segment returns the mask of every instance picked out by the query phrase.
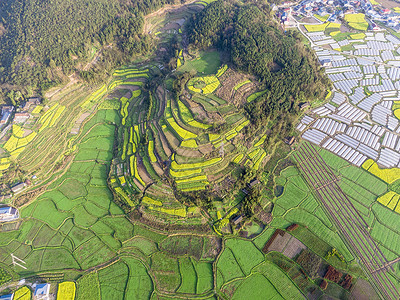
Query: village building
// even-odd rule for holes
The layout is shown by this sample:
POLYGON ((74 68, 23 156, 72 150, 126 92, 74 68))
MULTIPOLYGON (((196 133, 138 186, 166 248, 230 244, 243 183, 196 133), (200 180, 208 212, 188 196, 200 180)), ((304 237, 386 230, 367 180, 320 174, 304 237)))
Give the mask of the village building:
POLYGON ((27 112, 32 107, 34 107, 40 104, 41 103, 41 99, 38 97, 32 97, 34 98, 30 98, 25 102, 20 107, 23 112, 27 112))
POLYGON ((34 294, 33 299, 38 300, 49 300, 50 284, 46 283, 42 284, 38 284, 34 285, 35 291, 34 289, 34 294))
POLYGON ((25 183, 19 183, 15 185, 11 188, 11 189, 14 194, 21 192, 25 187, 25 183))
POLYGON ((1 117, 0 122, 1 125, 7 123, 11 115, 14 110, 14 107, 12 106, 3 106, 2 109, 1 117))
POLYGON ((332 65, 332 63, 330 59, 322 59, 320 62, 322 67, 331 67, 332 65))
POLYGON ((12 221, 16 219, 18 219, 19 215, 18 211, 16 208, 8 206, 2 206, 4 207, 0 207, 0 222, 7 222, 12 221))
POLYGON ((254 179, 249 183, 249 187, 252 188, 257 185, 261 183, 260 182, 258 179, 254 179))
POLYGON ((284 1, 282 4, 282 6, 287 7, 289 7, 295 4, 294 2, 288 1, 284 1))
POLYGON ((11 194, 6 194, 4 195, 0 195, 0 202, 2 202, 13 197, 12 196, 11 194))
POLYGON ((28 102, 34 104, 34 105, 38 105, 41 104, 41 98, 39 97, 32 97, 28 99, 28 102))
POLYGON ((372 30, 375 31, 379 31, 382 29, 380 27, 373 23, 372 24, 372 30))
POLYGON ((27 121, 30 117, 30 114, 25 112, 21 113, 16 113, 14 117, 14 123, 23 123, 27 121))
POLYGON ((293 136, 285 138, 284 142, 289 145, 290 145, 290 146, 294 144, 295 140, 295 138, 296 137, 293 136))
POLYGON ((237 216, 234 218, 232 220, 235 225, 238 225, 243 219, 243 215, 238 215, 240 216, 237 216))

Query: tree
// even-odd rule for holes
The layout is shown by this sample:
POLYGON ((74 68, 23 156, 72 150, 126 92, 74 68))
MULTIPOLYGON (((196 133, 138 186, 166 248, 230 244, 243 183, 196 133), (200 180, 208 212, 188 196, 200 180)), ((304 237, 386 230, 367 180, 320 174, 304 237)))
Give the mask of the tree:
POLYGON ((268 142, 272 143, 290 133, 293 121, 298 113, 298 103, 306 101, 311 101, 317 98, 323 98, 330 85, 328 78, 322 72, 319 64, 311 53, 302 44, 299 34, 291 31, 285 34, 277 27, 276 23, 269 13, 269 8, 253 3, 239 6, 234 3, 230 3, 219 0, 210 4, 201 12, 193 16, 188 25, 188 35, 193 47, 205 48, 212 45, 230 53, 230 58, 233 64, 240 70, 256 75, 264 86, 266 93, 244 107, 251 121, 250 130, 254 132, 270 123, 272 137, 268 137, 268 142))

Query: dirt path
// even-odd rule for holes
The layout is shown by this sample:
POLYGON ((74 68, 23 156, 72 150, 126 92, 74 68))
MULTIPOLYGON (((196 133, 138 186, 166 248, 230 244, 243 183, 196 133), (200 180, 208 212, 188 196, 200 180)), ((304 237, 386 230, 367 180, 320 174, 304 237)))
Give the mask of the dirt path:
POLYGON ((20 281, 13 281, 15 282, 10 282, 5 284, 0 287, 0 293, 7 289, 12 288, 16 288, 27 284, 25 283, 20 283, 20 281))
POLYGON ((143 163, 143 161, 142 157, 138 156, 137 163, 137 167, 140 178, 144 181, 146 185, 144 188, 145 188, 149 185, 155 182, 151 179, 151 178, 146 169, 143 163))
POLYGON ((87 63, 83 69, 85 71, 86 71, 91 67, 96 64, 102 53, 104 49, 111 48, 112 46, 112 44, 109 44, 98 51, 91 61, 87 63))
POLYGON ((55 91, 50 91, 45 94, 45 98, 50 99, 56 94, 61 92, 66 89, 75 84, 79 81, 78 76, 76 73, 74 73, 68 76, 68 77, 70 81, 65 85, 59 88, 54 90, 55 91))
POLYGON ((166 138, 163 133, 162 130, 158 124, 154 119, 153 124, 158 131, 160 139, 160 140, 162 144, 163 149, 167 156, 169 157, 173 154, 172 153, 166 138))
POLYGON ((399 257, 395 259, 391 261, 390 261, 383 265, 379 268, 374 270, 373 273, 383 271, 383 270, 386 271, 390 268, 387 267, 389 267, 395 263, 400 261, 400 257, 399 257))
POLYGON ((150 14, 145 16, 145 23, 143 29, 143 33, 145 33, 149 32, 152 26, 153 25, 148 22, 148 19, 158 16, 159 16, 165 13, 174 11, 180 9, 185 6, 195 2, 199 0, 190 0, 182 4, 171 5, 167 5, 160 9, 150 14))

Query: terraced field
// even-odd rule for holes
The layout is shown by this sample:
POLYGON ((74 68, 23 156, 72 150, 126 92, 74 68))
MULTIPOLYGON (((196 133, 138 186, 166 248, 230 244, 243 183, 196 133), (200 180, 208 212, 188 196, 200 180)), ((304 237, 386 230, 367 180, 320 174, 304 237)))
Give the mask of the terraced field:
MULTIPOLYGON (((229 179, 235 166, 245 165, 257 171, 267 160, 267 154, 262 146, 266 136, 264 132, 260 132, 248 141, 248 148, 242 145, 243 133, 249 123, 242 111, 230 103, 237 93, 246 88, 250 80, 242 84, 226 86, 228 78, 222 75, 230 69, 224 64, 212 75, 204 77, 195 77, 188 81, 186 95, 175 100, 165 83, 155 87, 146 94, 136 92, 129 92, 120 99, 121 108, 119 112, 122 122, 118 129, 118 155, 111 166, 110 181, 115 192, 128 208, 140 205, 142 213, 152 215, 152 219, 161 222, 172 221, 176 223, 187 222, 184 218, 189 217, 192 224, 201 224, 205 219, 198 209, 183 204, 175 195, 180 192, 187 193, 205 190, 212 191, 218 189, 222 181, 229 179), (224 90, 225 95, 230 87, 231 98, 223 99, 212 93, 224 90), (219 118, 219 128, 215 128, 215 118, 219 118)), ((141 71, 136 69, 127 69, 122 72, 117 72, 118 77, 123 77, 114 82, 122 82, 132 74, 147 74, 141 79, 145 81, 149 74, 148 70, 141 71)), ((221 212, 225 215, 236 205, 226 201, 221 212)))
MULTIPOLYGON (((239 170, 245 167, 255 172, 265 166, 269 157, 263 146, 267 136, 266 129, 246 138, 246 127, 250 122, 234 103, 235 93, 254 93, 253 99, 261 94, 248 78, 234 85, 224 73, 236 74, 225 65, 218 67, 211 76, 220 83, 213 93, 197 93, 190 90, 191 82, 186 85, 185 97, 174 98, 165 81, 159 85, 148 88, 149 81, 160 72, 154 65, 130 66, 115 71, 111 80, 97 90, 79 98, 80 102, 72 102, 79 113, 67 128, 77 133, 65 135, 65 140, 55 148, 65 158, 63 167, 49 179, 41 183, 41 192, 20 210, 22 221, 17 231, 0 232, 0 262, 8 271, 12 263, 11 254, 25 261, 26 269, 17 267, 15 278, 44 278, 48 281, 58 283, 58 297, 62 299, 127 299, 167 298, 173 295, 188 298, 214 299, 217 295, 240 299, 258 283, 265 286, 264 291, 273 297, 300 299, 304 293, 272 260, 266 259, 261 249, 268 239, 271 228, 263 231, 264 225, 259 221, 247 222, 244 228, 253 239, 246 240, 224 237, 233 217, 240 213, 240 202, 245 195, 241 188, 231 188, 239 170), (182 200, 182 196, 191 196, 201 192, 206 193, 206 189, 222 196, 208 212, 191 202, 182 200), (279 283, 284 280, 291 289, 282 289, 279 283), (217 97, 217 93, 230 96, 217 97)), ((36 134, 31 140, 25 128, 13 126, 11 138, 5 147, 11 150, 25 147, 20 157, 29 160, 34 148, 41 147, 50 131, 62 132, 70 98, 65 96, 66 101, 51 105, 39 113, 34 126, 36 134)), ((262 297, 261 292, 254 292, 254 297, 262 297)), ((193 80, 205 81, 203 75, 193 80)), ((78 88, 71 97, 83 91, 78 88)), ((26 296, 31 290, 21 289, 26 296)))
MULTIPOLYGON (((15 278, 42 278, 59 284, 57 293, 59 299, 108 299, 166 297, 172 294, 187 297, 215 298, 215 283, 213 266, 225 242, 213 232, 212 227, 219 233, 239 211, 238 205, 241 195, 231 194, 206 216, 200 207, 176 198, 177 194, 219 189, 222 196, 229 189, 221 190, 225 178, 233 178, 233 171, 244 164, 255 170, 266 164, 267 156, 263 146, 265 131, 252 136, 248 148, 240 143, 249 122, 241 111, 230 103, 234 95, 249 84, 232 85, 232 98, 222 99, 211 93, 191 93, 188 84, 185 98, 174 99, 164 83, 149 89, 145 88, 152 77, 160 72, 153 64, 145 67, 130 66, 115 71, 111 80, 94 92, 80 86, 70 89, 64 96, 56 94, 55 99, 63 101, 37 110, 37 116, 31 130, 14 124, 12 134, 3 147, 11 154, 17 150, 21 163, 40 163, 49 169, 55 163, 63 162, 63 167, 50 178, 43 180, 42 169, 35 172, 40 180, 33 185, 41 188, 35 199, 20 208, 22 221, 17 231, 0 232, 0 264, 9 270, 12 265, 11 253, 24 261, 26 269, 17 267, 15 278), (40 161, 51 154, 33 151, 44 145, 53 151, 54 160, 40 161), (74 118, 65 112, 72 107, 77 114, 74 118), (215 129, 214 120, 218 117, 220 127, 215 129), (59 136, 55 134, 66 129, 68 133, 59 136), (47 137, 56 147, 46 143, 47 137)), ((264 271, 250 272, 250 265, 262 262, 264 255, 250 243, 243 244, 245 249, 253 251, 257 259, 247 267, 246 275, 264 280, 268 287, 277 285, 277 281, 264 271)), ((209 76, 222 83, 215 89, 224 88, 223 74, 230 69, 225 65, 209 76)), ((248 280, 241 278, 244 282, 239 288, 236 298, 252 287, 248 280)), ((15 295, 30 298, 30 289, 23 288, 15 295)), ((260 233, 263 228, 256 224, 250 226, 254 232, 260 233)), ((9 158, 3 158, 1 162, 7 172, 9 158)), ((286 292, 278 289, 274 295, 286 292)), ((284 277, 282 271, 276 270, 277 274, 284 277)), ((223 282, 217 281, 217 285, 222 288, 223 282)), ((203 76, 194 80, 203 81, 203 76)))
POLYGON ((78 116, 82 115, 83 111, 79 104, 92 92, 89 88, 78 84, 67 88, 53 97, 45 107, 41 107, 37 114, 32 114, 33 117, 29 121, 23 128, 17 125, 13 125, 10 131, 11 137, 2 146, 7 152, 2 154, 1 163, 1 169, 7 177, 7 171, 14 172, 16 162, 18 165, 18 169, 29 174, 37 177, 36 183, 42 183, 47 177, 48 172, 57 165, 62 165, 68 162, 69 158, 69 153, 73 151, 69 142, 69 135, 71 129, 78 120, 78 116))
MULTIPOLYGON (((4 150, 0 159, 0 170, 7 179, 23 175, 32 179, 32 186, 10 200, 20 208, 21 220, 12 230, 2 225, 0 233, 0 270, 16 282, 21 278, 51 282, 58 299, 257 299, 352 298, 364 286, 370 287, 350 246, 292 159, 291 148, 281 141, 272 148, 266 148, 272 123, 256 132, 249 130, 250 121, 242 107, 268 92, 256 79, 221 63, 221 54, 211 49, 192 54, 184 48, 177 51, 175 77, 167 73, 159 63, 134 64, 115 70, 107 82, 95 89, 76 83, 54 93, 49 102, 35 108, 32 120, 23 126, 13 125, 1 146, 4 150), (351 275, 350 287, 345 288, 343 281, 329 282, 328 290, 321 288, 320 284, 328 265, 351 275), (302 250, 320 258, 317 275, 311 275, 298 259, 302 250), (258 201, 252 219, 245 216, 244 203, 251 193, 253 183, 259 188, 258 201), (284 234, 293 242, 290 247, 265 251, 277 231, 284 234), (173 81, 185 72, 191 74, 179 96, 173 94, 173 81), (24 261, 25 269, 13 265, 11 253, 24 261), (296 230, 288 229, 296 223, 296 230)), ((322 148, 316 148, 324 161, 332 168, 340 187, 366 223, 365 228, 386 258, 388 265, 369 265, 371 273, 383 274, 396 288, 400 280, 400 271, 396 264, 400 255, 399 238, 400 189, 398 185, 398 169, 383 169, 374 161, 366 160, 360 169, 322 148)), ((213 1, 195 1, 173 15, 147 18, 148 29, 162 42, 175 36, 182 43, 182 20, 213 1)), ((340 24, 325 23, 306 27, 309 32, 339 30, 340 24)), ((31 299, 31 288, 14 286, 15 299, 31 299)), ((348 34, 351 39, 364 39, 365 33, 348 34)), ((310 126, 306 117, 301 120, 300 131, 310 126)), ((361 19, 352 19, 347 22, 363 26, 361 19)), ((370 298, 378 297, 371 288, 370 298)), ((395 116, 397 106, 392 106, 395 116)))

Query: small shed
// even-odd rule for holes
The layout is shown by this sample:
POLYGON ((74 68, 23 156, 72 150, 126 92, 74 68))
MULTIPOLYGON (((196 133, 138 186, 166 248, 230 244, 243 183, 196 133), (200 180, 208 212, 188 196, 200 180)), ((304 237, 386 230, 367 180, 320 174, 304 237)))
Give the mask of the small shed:
POLYGON ((320 287, 322 290, 326 290, 326 289, 328 285, 327 281, 323 280, 322 281, 320 285, 320 287))
POLYGON ((295 138, 296 137, 293 136, 285 138, 285 140, 284 140, 286 144, 290 145, 290 146, 294 144, 295 140, 295 138))
POLYGON ((240 216, 237 216, 234 218, 232 220, 235 225, 238 225, 243 219, 243 215, 238 215, 240 216))
POLYGON ((299 225, 295 223, 293 224, 286 228, 288 229, 285 229, 289 232, 293 231, 299 227, 299 225))
POLYGON ((304 102, 299 104, 299 108, 302 110, 307 108, 310 107, 310 103, 308 102, 304 102))
POLYGON ((18 193, 24 189, 25 187, 25 183, 19 183, 15 185, 11 188, 11 189, 13 193, 18 193))
POLYGON ((324 67, 328 67, 332 66, 332 63, 330 59, 322 59, 320 62, 323 68, 324 67))

